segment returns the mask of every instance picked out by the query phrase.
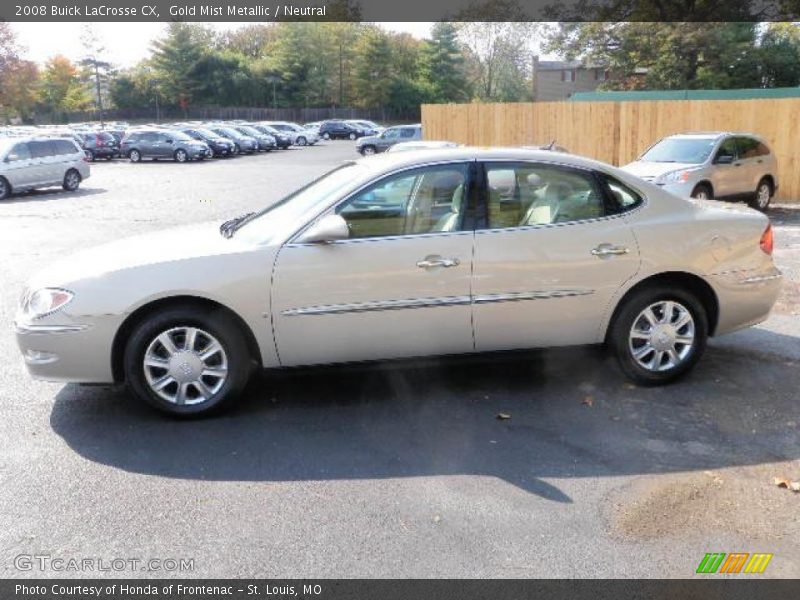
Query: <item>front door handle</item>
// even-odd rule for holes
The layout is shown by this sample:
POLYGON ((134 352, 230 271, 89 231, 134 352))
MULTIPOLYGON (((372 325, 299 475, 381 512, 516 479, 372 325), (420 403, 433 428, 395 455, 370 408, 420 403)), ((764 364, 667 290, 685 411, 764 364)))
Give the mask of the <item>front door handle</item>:
POLYGON ((438 267, 443 267, 448 268, 457 266, 461 263, 458 258, 443 258, 439 256, 428 256, 416 263, 416 266, 420 268, 426 269, 438 267))
POLYGON ((617 246, 609 244, 601 244, 591 250, 591 255, 601 258, 620 255, 624 255, 629 253, 629 249, 627 247, 617 246))

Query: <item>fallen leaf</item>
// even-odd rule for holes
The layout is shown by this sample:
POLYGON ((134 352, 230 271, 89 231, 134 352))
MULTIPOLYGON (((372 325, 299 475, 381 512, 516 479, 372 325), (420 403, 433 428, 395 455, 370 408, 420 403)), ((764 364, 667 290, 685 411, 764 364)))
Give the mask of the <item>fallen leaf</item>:
POLYGON ((511 419, 511 415, 508 413, 501 412, 496 415, 497 420, 506 420, 511 419))
POLYGON ((794 492, 800 492, 800 481, 793 481, 787 478, 783 477, 773 477, 773 484, 779 487, 788 489, 794 492))
POLYGON ((589 407, 593 407, 594 398, 590 395, 588 395, 583 399, 582 404, 587 406, 589 407))

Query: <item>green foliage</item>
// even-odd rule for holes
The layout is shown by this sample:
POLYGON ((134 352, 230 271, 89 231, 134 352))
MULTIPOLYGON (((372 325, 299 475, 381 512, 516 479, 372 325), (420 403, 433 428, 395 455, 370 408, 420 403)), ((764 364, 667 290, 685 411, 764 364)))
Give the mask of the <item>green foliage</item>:
POLYGON ((435 103, 460 102, 468 101, 470 97, 470 87, 465 68, 465 59, 458 41, 458 31, 452 23, 440 22, 433 25, 431 39, 425 40, 420 59, 420 86, 427 90, 427 101, 435 103))
POLYGON ((92 101, 90 92, 80 78, 76 66, 64 56, 57 55, 47 61, 42 77, 41 90, 41 100, 45 108, 52 113, 61 113, 85 110, 91 106, 92 101))

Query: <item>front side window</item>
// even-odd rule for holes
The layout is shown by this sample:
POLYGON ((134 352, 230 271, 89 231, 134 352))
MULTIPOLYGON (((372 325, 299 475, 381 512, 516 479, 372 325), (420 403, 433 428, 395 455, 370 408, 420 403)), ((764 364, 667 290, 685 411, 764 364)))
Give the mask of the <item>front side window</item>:
POLYGON ((715 162, 725 162, 723 161, 731 162, 737 159, 737 145, 734 138, 726 138, 721 144, 715 156, 715 162), (720 161, 722 157, 726 157, 720 161))
POLYGON ((14 161, 27 160, 31 158, 31 156, 29 148, 29 144, 24 142, 15 144, 8 154, 8 160, 12 162, 14 161))
POLYGON ((605 216, 604 196, 594 176, 589 172, 553 165, 529 163, 513 164, 486 164, 487 188, 487 221, 489 229, 556 224, 596 218, 605 216))
POLYGON ((401 137, 404 138, 414 138, 416 130, 413 128, 403 128, 401 131, 401 137))
POLYGON ((382 137, 388 139, 395 139, 399 137, 399 130, 397 129, 388 129, 383 133, 382 137))
POLYGON ((348 224, 351 238, 365 238, 419 234, 452 232, 460 229, 465 211, 467 194, 467 164, 440 165, 415 169, 388 177, 354 195, 339 206, 336 211, 348 224))

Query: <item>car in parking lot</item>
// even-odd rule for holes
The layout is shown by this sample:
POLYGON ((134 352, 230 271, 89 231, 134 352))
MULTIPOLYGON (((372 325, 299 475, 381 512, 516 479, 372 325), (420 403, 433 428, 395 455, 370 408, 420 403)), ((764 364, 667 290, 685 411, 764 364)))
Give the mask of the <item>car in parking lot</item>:
POLYGON ((78 189, 82 181, 90 176, 90 170, 83 150, 70 138, 18 137, 0 139, 0 201, 6 198, 13 193, 60 185, 67 191, 74 191, 78 189))
POLYGON ((115 136, 108 132, 102 131, 82 131, 77 134, 82 140, 82 146, 88 153, 92 160, 96 160, 99 158, 103 158, 110 160, 120 155, 121 150, 120 145, 115 136))
POLYGON ((263 123, 256 123, 249 126, 258 131, 263 135, 267 135, 273 138, 275 145, 278 149, 286 149, 292 145, 292 138, 288 135, 270 126, 263 123))
POLYGON ((317 130, 302 127, 298 124, 289 122, 265 122, 264 124, 268 125, 290 136, 294 145, 302 146, 313 145, 318 142, 319 138, 317 130))
POLYGON ((351 124, 346 121, 337 119, 321 122, 319 129, 319 136, 323 139, 346 139, 355 140, 365 135, 364 129, 351 124))
POLYGON ((416 150, 424 150, 450 148, 454 148, 460 146, 457 143, 448 141, 429 141, 417 140, 419 141, 401 142, 395 144, 386 150, 386 152, 392 153, 416 150))
POLYGON ((397 143, 404 142, 417 141, 422 139, 422 131, 420 123, 415 125, 406 125, 390 127, 386 129, 378 135, 363 137, 358 140, 356 146, 356 150, 363 155, 370 155, 384 152, 397 143))
POLYGON ((676 194, 700 199, 745 200, 753 207, 763 211, 767 209, 778 187, 777 161, 765 141, 756 135, 744 133, 716 132, 674 134, 658 141, 634 161, 621 168, 626 171, 641 177, 676 194))
POLYGON ((234 145, 234 152, 237 154, 252 154, 258 151, 259 147, 259 142, 252 136, 246 135, 234 128, 225 126, 221 126, 218 124, 208 124, 207 128, 218 135, 230 140, 234 145))
POLYGON ((253 138, 257 143, 257 150, 269 152, 277 147, 277 145, 275 137, 258 129, 257 129, 250 125, 240 125, 231 125, 231 128, 245 136, 253 138))
POLYGON ((209 149, 209 158, 218 157, 228 157, 234 154, 235 150, 235 146, 233 142, 217 134, 210 130, 199 127, 184 127, 177 127, 178 130, 194 139, 205 143, 209 149))
POLYGON ((16 338, 29 373, 38 378, 89 383, 124 382, 136 397, 167 413, 186 416, 218 410, 238 397, 254 369, 571 345, 608 343, 625 374, 640 384, 664 384, 686 374, 701 357, 709 335, 719 335, 758 323, 767 317, 779 293, 781 277, 772 260, 772 231, 766 216, 748 208, 680 198, 619 169, 584 158, 544 150, 459 148, 385 154, 344 164, 263 210, 219 223, 202 224, 119 240, 63 259, 28 280, 16 316, 16 338))
POLYGON ((179 130, 157 129, 138 129, 128 131, 121 145, 121 152, 133 162, 139 162, 143 159, 148 158, 153 160, 172 159, 178 162, 185 162, 189 160, 201 160, 207 157, 209 153, 209 149, 205 142, 197 141, 179 130))

